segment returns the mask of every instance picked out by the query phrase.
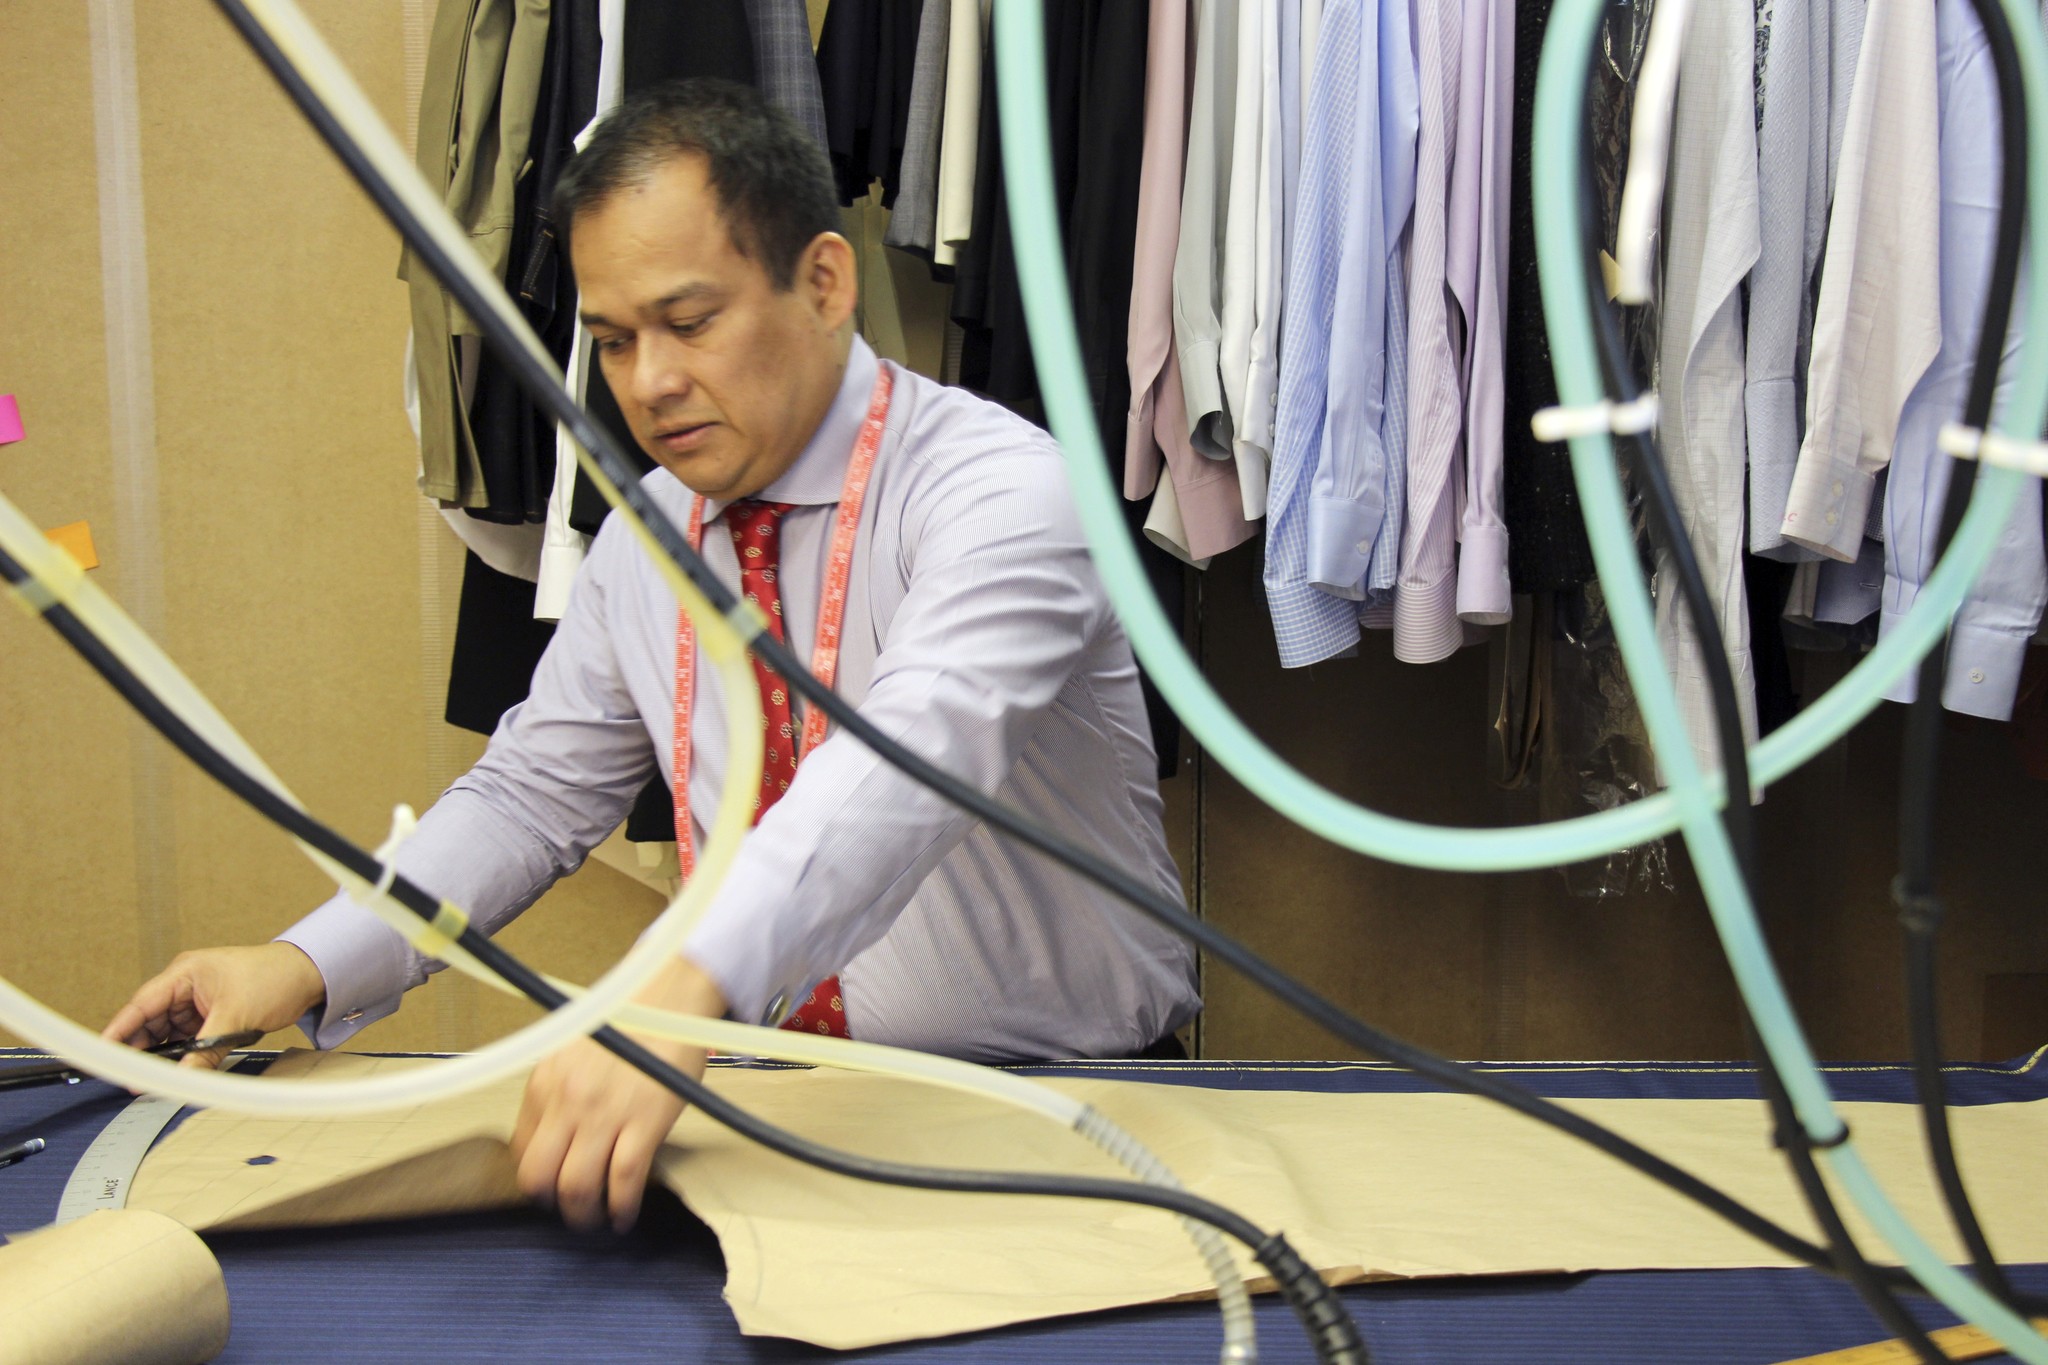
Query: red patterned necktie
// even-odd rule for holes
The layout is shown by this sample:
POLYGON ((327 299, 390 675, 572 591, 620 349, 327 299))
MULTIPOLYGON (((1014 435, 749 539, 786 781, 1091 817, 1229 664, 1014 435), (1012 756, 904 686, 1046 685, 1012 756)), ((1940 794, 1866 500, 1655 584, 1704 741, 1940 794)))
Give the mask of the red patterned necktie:
MULTIPOLYGON (((779 642, 784 641, 783 610, 778 580, 780 523, 792 506, 746 499, 733 502, 723 513, 741 570, 741 590, 767 617, 769 633, 779 642)), ((757 797, 754 818, 756 824, 788 789, 797 770, 798 740, 790 697, 784 683, 756 656, 753 661, 764 721, 765 747, 761 789, 757 797)), ((784 1028, 841 1037, 850 1037, 839 979, 835 976, 825 979, 782 1024, 784 1028)))

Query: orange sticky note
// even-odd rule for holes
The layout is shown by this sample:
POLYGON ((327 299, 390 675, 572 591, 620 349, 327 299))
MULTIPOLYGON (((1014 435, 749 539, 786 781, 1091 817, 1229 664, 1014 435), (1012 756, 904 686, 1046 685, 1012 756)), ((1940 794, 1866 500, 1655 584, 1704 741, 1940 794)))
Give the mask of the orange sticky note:
POLYGON ((83 520, 46 531, 47 538, 68 554, 83 569, 89 570, 98 567, 100 562, 98 558, 88 523, 83 520))

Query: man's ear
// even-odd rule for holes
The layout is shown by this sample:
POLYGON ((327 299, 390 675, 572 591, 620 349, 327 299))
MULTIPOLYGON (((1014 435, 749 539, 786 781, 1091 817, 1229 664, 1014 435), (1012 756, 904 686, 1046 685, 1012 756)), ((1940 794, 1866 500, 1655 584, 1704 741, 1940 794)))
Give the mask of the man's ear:
POLYGON ((853 248, 846 238, 835 232, 825 232, 813 239, 799 260, 794 283, 814 310, 823 331, 836 332, 853 317, 858 303, 858 270, 853 248))

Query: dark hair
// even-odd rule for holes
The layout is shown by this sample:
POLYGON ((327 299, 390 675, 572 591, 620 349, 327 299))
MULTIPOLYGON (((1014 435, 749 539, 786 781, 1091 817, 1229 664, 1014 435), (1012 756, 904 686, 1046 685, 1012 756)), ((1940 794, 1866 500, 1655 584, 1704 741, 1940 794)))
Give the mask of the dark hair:
POLYGON ((768 105, 752 88, 725 80, 693 78, 668 82, 630 98, 599 124, 589 141, 560 174, 552 193, 552 218, 567 235, 578 215, 596 208, 617 193, 645 182, 655 171, 681 155, 700 155, 708 162, 708 178, 737 251, 760 262, 775 289, 790 289, 802 251, 821 233, 841 229, 840 207, 830 163, 815 139, 787 114, 768 105))

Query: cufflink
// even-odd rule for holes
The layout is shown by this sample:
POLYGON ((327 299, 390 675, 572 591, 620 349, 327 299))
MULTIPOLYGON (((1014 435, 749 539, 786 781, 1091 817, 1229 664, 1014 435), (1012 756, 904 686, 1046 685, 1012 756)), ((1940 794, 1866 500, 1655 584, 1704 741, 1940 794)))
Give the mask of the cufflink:
POLYGON ((341 1018, 340 1022, 347 1023, 352 1023, 362 1018, 364 1013, 363 1009, 354 1009, 344 1014, 341 1018))
POLYGON ((760 1023, 763 1027, 777 1027, 784 1017, 788 998, 785 992, 774 997, 764 1011, 760 1023))

